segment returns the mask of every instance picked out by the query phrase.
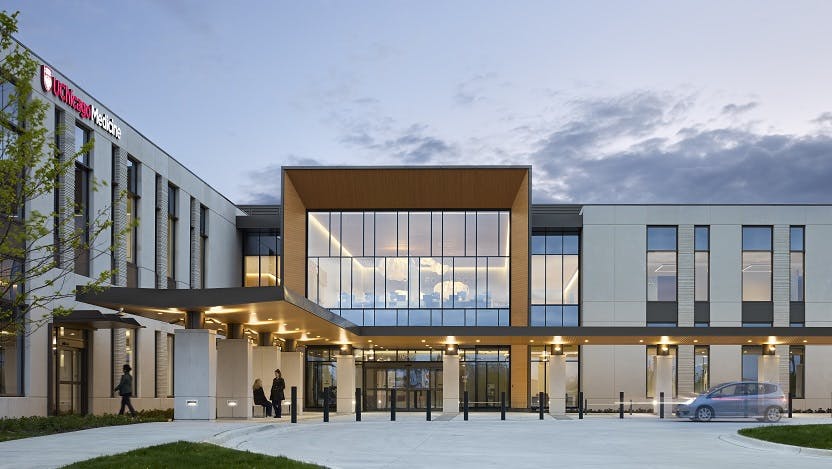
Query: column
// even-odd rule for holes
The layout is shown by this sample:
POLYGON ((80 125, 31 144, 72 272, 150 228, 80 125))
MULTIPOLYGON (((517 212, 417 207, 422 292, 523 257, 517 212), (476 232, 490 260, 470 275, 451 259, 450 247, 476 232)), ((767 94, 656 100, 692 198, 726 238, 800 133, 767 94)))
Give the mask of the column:
MULTIPOLYGON (((75 188, 74 165, 69 165, 64 173, 59 176, 57 210, 59 215, 58 220, 59 253, 58 260, 61 269, 74 271, 74 255, 72 243, 67 241, 72 239, 75 230, 74 219, 74 196, 75 188)), ((56 131, 59 135, 58 142, 59 159, 64 163, 75 158, 75 141, 74 137, 75 127, 75 117, 72 111, 62 111, 60 115, 63 119, 55 123, 56 131)))
MULTIPOLYGON (((291 387, 296 385, 297 389, 298 403, 297 414, 301 416, 303 408, 304 384, 304 353, 294 350, 294 346, 291 346, 291 351, 282 351, 280 354, 280 362, 282 375, 286 384, 284 406, 283 410, 284 415, 288 415, 289 407, 291 387)), ((274 373, 269 376, 273 377, 274 373)))
POLYGON ((252 373, 252 345, 247 339, 239 338, 220 340, 217 344, 217 418, 251 418, 252 414, 253 396, 252 386, 253 382, 252 373))
POLYGON ((566 393, 565 389, 566 385, 566 359, 565 355, 556 353, 549 357, 547 376, 548 374, 549 413, 554 416, 561 416, 565 415, 566 405, 566 393))
POLYGON ((455 347, 444 352, 443 357, 443 388, 442 392, 443 398, 443 406, 442 408, 443 414, 457 414, 459 410, 460 395, 459 394, 459 384, 460 380, 459 375, 459 356, 455 347))
POLYGON ((773 327, 788 327, 790 323, 790 261, 791 257, 790 248, 790 225, 775 225, 773 228, 773 268, 772 277, 773 327))
MULTIPOLYGON (((658 355, 654 357, 655 363, 655 376, 654 413, 659 414, 660 398, 662 392, 664 392, 665 408, 665 416, 669 418, 672 407, 671 403, 673 396, 673 367, 674 357, 670 355, 658 355)), ((661 345, 658 349, 661 350, 661 345)))
POLYGON ((212 420, 216 418, 216 387, 217 363, 216 332, 206 329, 177 329, 175 333, 174 348, 174 364, 175 368, 174 379, 174 419, 179 420, 212 420))
POLYGON ((127 285, 127 251, 126 238, 130 233, 125 231, 127 227, 127 201, 126 196, 122 197, 120 192, 127 189, 127 153, 123 148, 117 147, 113 147, 113 187, 117 195, 114 206, 110 208, 113 212, 113 232, 117 234, 123 233, 123 235, 114 247, 114 271, 113 283, 114 285, 123 287, 127 285))
POLYGON ((252 382, 256 379, 261 379, 267 399, 269 397, 272 381, 274 377, 274 369, 281 369, 280 350, 277 346, 272 345, 271 334, 261 332, 259 335, 259 345, 253 348, 252 355, 252 382))
POLYGON ((160 175, 156 175, 156 185, 155 230, 156 230, 155 257, 156 289, 167 289, 167 278, 168 274, 167 270, 168 228, 168 181, 160 175))
POLYGON ((191 196, 189 209, 190 227, 189 253, 190 257, 190 270, 189 274, 190 288, 197 289, 201 287, 201 280, 202 276, 201 267, 200 232, 201 221, 200 218, 200 203, 191 196))
POLYGON ((758 381, 780 384, 780 358, 775 353, 775 346, 771 345, 763 345, 763 354, 758 357, 758 381))
POLYGON ((677 271, 678 293, 678 327, 694 327, 694 298, 695 290, 694 279, 695 275, 694 256, 694 225, 679 225, 678 230, 678 266, 677 271))
POLYGON ((336 411, 340 414, 345 414, 354 413, 355 409, 355 385, 356 379, 355 358, 352 347, 341 350, 340 354, 336 356, 337 402, 336 411))

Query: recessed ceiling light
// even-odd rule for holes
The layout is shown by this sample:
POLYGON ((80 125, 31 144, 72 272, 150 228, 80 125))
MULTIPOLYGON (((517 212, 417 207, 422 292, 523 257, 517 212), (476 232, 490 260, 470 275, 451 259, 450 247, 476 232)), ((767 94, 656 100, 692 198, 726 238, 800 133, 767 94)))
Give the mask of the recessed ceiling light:
POLYGON ((268 321, 272 321, 274 319, 272 318, 267 318, 268 321))
POLYGON ((807 340, 803 340, 803 343, 807 343, 808 341, 807 340))
POLYGON ((698 343, 698 339, 694 339, 693 341, 694 343, 698 343))
POLYGON ((587 343, 590 341, 587 339, 585 339, 584 342, 587 343))
POLYGON ((530 339, 529 342, 532 343, 534 342, 534 339, 530 339))
POLYGON ((424 339, 422 339, 421 342, 424 343, 427 341, 424 339))
POLYGON ((476 343, 480 343, 480 339, 476 339, 476 343))
POLYGON ((639 343, 643 343, 645 341, 643 339, 639 339, 639 343))
POLYGON ((747 339, 747 343, 751 343, 753 341, 749 339, 748 341, 747 339))
POLYGON ((300 329, 301 328, 297 327, 296 326, 295 331, 299 331, 300 329))
POLYGON ((373 340, 371 339, 367 341, 369 342, 367 343, 373 343, 373 340))

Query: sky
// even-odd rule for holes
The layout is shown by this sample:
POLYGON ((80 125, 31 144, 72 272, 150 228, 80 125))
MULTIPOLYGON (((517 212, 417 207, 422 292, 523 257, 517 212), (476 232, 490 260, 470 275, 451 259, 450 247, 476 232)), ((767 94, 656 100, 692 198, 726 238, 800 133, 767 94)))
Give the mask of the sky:
POLYGON ((534 203, 832 203, 832 42, 829 35, 832 1, 521 1, 223 1, 172 0, 62 1, 5 0, 2 9, 21 10, 18 39, 235 203, 279 203, 281 165, 532 165, 534 203))

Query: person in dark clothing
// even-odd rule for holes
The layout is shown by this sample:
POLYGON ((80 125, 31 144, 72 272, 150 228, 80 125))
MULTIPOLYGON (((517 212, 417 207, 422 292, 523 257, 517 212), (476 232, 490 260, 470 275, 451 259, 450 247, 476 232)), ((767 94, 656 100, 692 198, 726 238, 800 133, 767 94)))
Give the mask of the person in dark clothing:
POLYGON ((282 402, 285 398, 284 394, 285 382, 279 369, 274 370, 275 376, 271 387, 270 400, 272 401, 272 405, 275 410, 275 418, 282 418, 282 402))
POLYGON ((253 392, 254 404, 263 406, 266 416, 270 417, 272 413, 272 404, 266 398, 262 385, 262 381, 258 377, 255 381, 253 385, 253 392))
POLYGON ((120 382, 114 391, 118 391, 122 399, 119 415, 123 415, 125 410, 125 405, 130 411, 132 416, 135 418, 137 414, 131 403, 131 398, 133 391, 133 379, 130 374, 131 368, 129 364, 123 364, 123 373, 120 382))

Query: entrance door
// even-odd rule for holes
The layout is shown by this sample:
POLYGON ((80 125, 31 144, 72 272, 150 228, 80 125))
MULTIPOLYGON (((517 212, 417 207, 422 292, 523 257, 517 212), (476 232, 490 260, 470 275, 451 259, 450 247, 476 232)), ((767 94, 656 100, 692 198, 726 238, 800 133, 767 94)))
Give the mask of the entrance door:
POLYGON ((86 405, 86 355, 84 335, 84 330, 60 327, 55 331, 56 337, 53 359, 54 363, 53 392, 52 413, 56 415, 73 414, 85 414, 87 410, 86 405))
POLYGON ((438 362, 415 363, 407 362, 390 362, 386 363, 365 363, 364 371, 365 395, 365 409, 370 410, 390 410, 391 390, 396 389, 396 409, 403 411, 411 411, 426 410, 428 394, 431 393, 431 409, 441 409, 442 391, 442 364, 438 362))

